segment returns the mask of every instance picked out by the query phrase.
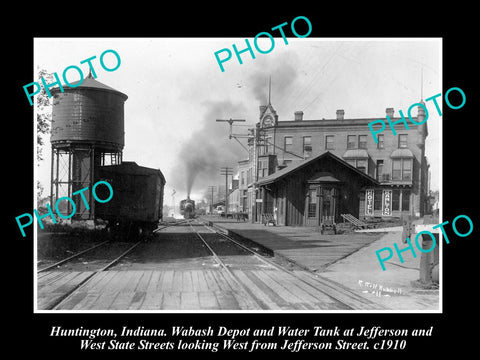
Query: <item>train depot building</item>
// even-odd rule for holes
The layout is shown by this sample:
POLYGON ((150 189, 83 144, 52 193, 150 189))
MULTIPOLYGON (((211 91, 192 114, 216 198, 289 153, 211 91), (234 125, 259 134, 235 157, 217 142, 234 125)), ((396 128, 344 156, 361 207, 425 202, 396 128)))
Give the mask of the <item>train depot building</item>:
MULTIPOLYGON (((379 134, 377 144, 367 124, 381 117, 346 119, 344 110, 337 110, 335 119, 305 120, 301 111, 294 112, 294 120, 280 121, 271 103, 260 107, 259 121, 254 128, 248 142, 249 157, 238 162, 238 187, 232 195, 239 200, 236 206, 240 211, 247 212, 252 222, 261 222, 273 217, 276 224, 296 226, 319 226, 327 222, 343 222, 342 214, 349 214, 364 221, 399 218, 405 215, 420 217, 429 211, 429 166, 425 154, 425 141, 428 134, 427 121, 420 125, 404 124, 401 117, 395 117, 393 108, 386 108, 386 114, 394 124, 395 134, 390 130, 379 134)), ((424 110, 419 106, 417 116, 412 119, 420 123, 425 117, 424 110)))

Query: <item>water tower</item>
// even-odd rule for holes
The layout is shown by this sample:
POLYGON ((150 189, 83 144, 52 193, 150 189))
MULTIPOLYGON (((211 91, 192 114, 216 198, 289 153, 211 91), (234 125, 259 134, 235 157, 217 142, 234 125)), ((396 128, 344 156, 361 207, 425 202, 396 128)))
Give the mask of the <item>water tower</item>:
MULTIPOLYGON (((63 86, 65 92, 60 92, 59 88, 52 89, 53 100, 51 136, 52 153, 51 162, 51 204, 55 204, 58 198, 68 196, 75 201, 76 211, 71 220, 95 220, 95 206, 91 190, 94 183, 95 168, 99 166, 120 164, 122 160, 122 152, 124 145, 124 104, 128 96, 110 87, 95 80, 90 73, 80 85, 72 83, 70 87, 63 86), (77 191, 86 187, 90 190, 82 192, 89 206, 85 205, 80 195, 71 196, 77 191)), ((59 210, 65 215, 71 214, 71 204, 67 201, 60 201, 59 210)))

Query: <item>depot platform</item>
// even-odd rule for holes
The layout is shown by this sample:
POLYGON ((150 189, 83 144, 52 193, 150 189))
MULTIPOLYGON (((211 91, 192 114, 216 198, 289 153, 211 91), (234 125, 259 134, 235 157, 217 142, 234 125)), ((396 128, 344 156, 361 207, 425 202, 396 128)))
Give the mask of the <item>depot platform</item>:
POLYGON ((420 254, 415 258, 405 252, 403 264, 396 256, 384 263, 387 270, 383 271, 374 251, 385 247, 389 247, 396 243, 401 247, 401 228, 378 228, 371 231, 354 232, 341 234, 322 234, 314 228, 304 227, 276 226, 267 226, 217 217, 206 217, 202 219, 218 229, 222 229, 231 236, 243 241, 251 247, 263 250, 288 261, 304 269, 314 272, 319 276, 338 282, 358 294, 391 310, 420 311, 438 312, 441 308, 440 289, 426 289, 417 287, 413 284, 419 279, 420 265, 420 254))

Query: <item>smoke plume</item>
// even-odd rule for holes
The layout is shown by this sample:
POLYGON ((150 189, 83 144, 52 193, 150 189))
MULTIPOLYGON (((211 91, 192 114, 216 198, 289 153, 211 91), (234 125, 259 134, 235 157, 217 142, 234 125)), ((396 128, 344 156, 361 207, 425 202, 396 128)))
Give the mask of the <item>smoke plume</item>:
POLYGON ((249 84, 255 98, 259 104, 267 104, 268 100, 269 78, 271 75, 271 92, 272 104, 281 99, 285 98, 292 89, 292 85, 297 77, 297 71, 293 65, 284 61, 283 63, 277 63, 273 66, 268 67, 271 71, 267 71, 260 69, 256 70, 249 78, 249 84))
POLYGON ((234 168, 239 160, 246 158, 248 155, 244 149, 235 141, 229 139, 228 134, 229 130, 228 123, 222 123, 216 122, 216 119, 226 119, 238 117, 245 113, 244 105, 234 104, 228 101, 222 101, 220 102, 210 102, 206 103, 208 110, 202 122, 202 127, 198 130, 192 133, 190 139, 182 148, 179 154, 179 160, 180 168, 175 173, 174 182, 179 189, 186 191, 188 197, 193 189, 204 189, 211 185, 215 185, 221 182, 220 172, 220 168, 227 166, 234 168), (183 190, 182 185, 186 187, 183 190))
MULTIPOLYGON (((298 76, 298 71, 295 64, 298 57, 294 54, 289 54, 284 57, 276 58, 259 58, 249 64, 252 68, 250 74, 242 82, 244 87, 256 101, 252 101, 250 104, 236 103, 227 100, 221 101, 208 101, 203 103, 209 109, 202 121, 202 127, 191 135, 190 140, 183 147, 179 155, 180 168, 175 172, 173 182, 178 189, 186 191, 188 197, 193 190, 203 191, 211 185, 216 185, 225 181, 220 175, 220 168, 226 166, 231 167, 235 170, 239 160, 246 159, 249 155, 236 141, 228 138, 229 128, 228 123, 219 123, 214 120, 218 119, 241 118, 248 110, 257 109, 259 105, 266 105, 268 100, 269 79, 271 75, 271 97, 273 106, 278 110, 291 96, 293 85, 298 76), (185 189, 180 188, 184 183, 185 189)), ((248 129, 242 128, 241 132, 246 133, 248 129)), ((196 88, 191 88, 191 91, 201 91, 196 88)), ((199 96, 194 94, 189 97, 199 96)))

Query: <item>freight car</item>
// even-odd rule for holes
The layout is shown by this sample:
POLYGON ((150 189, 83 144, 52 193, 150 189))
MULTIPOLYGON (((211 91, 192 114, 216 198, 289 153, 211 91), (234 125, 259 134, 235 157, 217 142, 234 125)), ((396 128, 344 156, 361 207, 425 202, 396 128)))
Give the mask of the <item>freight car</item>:
POLYGON ((114 237, 125 238, 135 238, 151 234, 153 230, 158 227, 158 223, 162 218, 165 178, 160 170, 140 166, 133 162, 124 162, 118 165, 99 166, 96 170, 96 178, 109 182, 113 189, 114 194, 112 199, 107 203, 101 203, 95 204, 95 217, 108 221, 108 228, 114 237))
POLYGON ((187 199, 182 200, 180 203, 180 211, 181 215, 183 215, 185 219, 190 219, 195 217, 195 201, 190 199, 188 196, 187 199))

